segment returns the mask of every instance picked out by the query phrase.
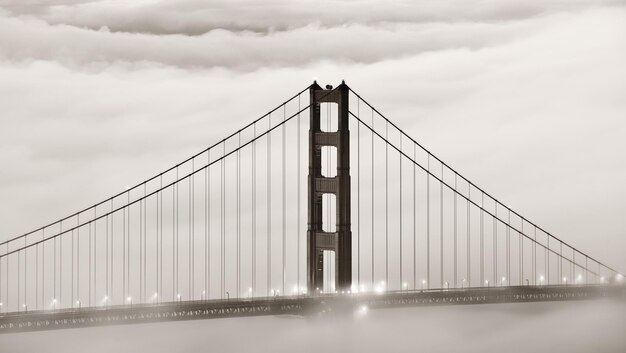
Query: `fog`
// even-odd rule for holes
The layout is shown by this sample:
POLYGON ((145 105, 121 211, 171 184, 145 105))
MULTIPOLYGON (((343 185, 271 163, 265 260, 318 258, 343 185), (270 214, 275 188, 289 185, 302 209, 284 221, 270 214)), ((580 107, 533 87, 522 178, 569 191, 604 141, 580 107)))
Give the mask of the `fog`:
POLYGON ((626 129, 625 111, 626 11, 621 1, 484 2, 473 5, 462 1, 403 3, 344 1, 328 1, 325 7, 306 0, 293 7, 277 0, 261 8, 253 2, 186 2, 54 1, 0 1, 0 163, 0 239, 8 239, 101 200, 180 161, 248 123, 317 78, 322 83, 337 84, 341 78, 437 156, 521 214, 572 245, 624 272, 626 192, 623 139, 626 129))
MULTIPOLYGON (((624 273, 626 269, 626 182, 626 94, 626 8, 623 1, 459 1, 210 1, 164 1, 0 0, 0 242, 104 199, 179 162, 245 125, 317 79, 322 85, 346 82, 422 145, 505 204, 573 246, 624 273)), ((624 303, 549 303, 372 311, 363 319, 329 321, 271 317, 124 326, 0 336, 0 351, 103 351, 199 351, 216 347, 235 352, 254 349, 277 352, 333 350, 335 346, 357 351, 470 351, 624 351, 624 303), (347 332, 349 340, 341 340, 337 332, 347 332)))
POLYGON ((575 302, 501 304, 369 310, 364 314, 338 318, 265 317, 207 320, 104 327, 0 335, 0 346, 3 351, 16 353, 27 352, 153 352, 277 352, 414 352, 418 351, 435 352, 592 352, 617 353, 626 351, 626 303, 609 301, 573 301, 575 302))

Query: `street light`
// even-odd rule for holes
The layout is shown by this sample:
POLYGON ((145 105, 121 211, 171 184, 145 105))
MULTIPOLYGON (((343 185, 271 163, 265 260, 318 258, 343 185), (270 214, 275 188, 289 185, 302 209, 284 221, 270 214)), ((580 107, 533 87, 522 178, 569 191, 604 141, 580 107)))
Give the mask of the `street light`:
POLYGON ((501 286, 504 286, 504 284, 506 281, 506 277, 503 276, 501 280, 501 286))
POLYGON ((563 279, 562 279, 565 285, 567 285, 567 277, 563 277, 563 279))
POLYGON ((81 307, 81 303, 79 299, 78 301, 77 299, 76 304, 79 310, 81 307))
POLYGON ((485 280, 486 287, 489 288, 489 281, 487 280, 485 280))
POLYGON ((462 281, 462 288, 464 288, 466 280, 465 277, 462 281))
POLYGON ((545 278, 542 274, 539 279, 540 281, 540 285, 543 285, 543 283, 545 279, 545 278))
POLYGON ((425 284, 426 286, 426 280, 422 280, 421 284, 421 288, 422 292, 424 289, 425 284))
POLYGON ((367 314, 368 308, 366 305, 363 305, 359 307, 356 312, 357 316, 365 316, 367 314))

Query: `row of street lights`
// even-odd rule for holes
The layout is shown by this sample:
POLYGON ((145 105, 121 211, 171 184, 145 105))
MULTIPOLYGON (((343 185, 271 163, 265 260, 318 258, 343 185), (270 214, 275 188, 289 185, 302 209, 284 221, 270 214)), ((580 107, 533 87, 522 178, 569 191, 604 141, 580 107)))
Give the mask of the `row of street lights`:
MULTIPOLYGON (((362 284, 360 289, 355 289, 339 292, 335 291, 330 293, 337 294, 357 294, 360 292, 365 292, 365 286, 362 284)), ((382 280, 378 285, 374 287, 374 292, 379 294, 386 292, 386 283, 382 280)), ((294 286, 293 294, 307 294, 306 289, 301 290, 296 286, 294 286)), ((109 296, 105 295, 101 303, 104 307, 109 305, 109 296)), ((624 278, 622 274, 617 274, 615 278, 617 283, 622 283, 624 278)), ((421 280, 421 290, 429 289, 426 280, 421 280)), ((271 296, 280 296, 280 290, 270 289, 271 296)), ((158 303, 159 296, 156 291, 152 297, 153 303, 158 303)), ((133 298, 129 295, 126 299, 126 304, 132 306, 133 302, 133 298)), ((579 273, 574 283, 581 283, 584 277, 579 273)), ((544 285, 546 278, 542 274, 539 278, 539 285, 544 285)), ((249 287, 247 291, 247 296, 250 300, 253 296, 252 288, 249 287)), ((466 279, 462 279, 461 284, 461 289, 468 288, 466 279)), ((57 306, 57 299, 53 298, 50 305, 56 310, 57 306)), ((507 278, 503 276, 499 285, 504 287, 507 282, 507 278)), ((408 291, 409 287, 407 282, 402 282, 402 290, 408 291)), ((201 300, 208 300, 205 289, 201 293, 201 300)), ((82 305, 80 300, 75 301, 76 308, 81 309, 82 305)), ((178 302, 182 302, 182 297, 179 292, 175 297, 178 302)), ((600 284, 606 283, 606 278, 602 276, 599 278, 600 284)), ((568 278, 563 276, 562 281, 564 285, 568 285, 568 278)), ((23 311, 28 311, 28 304, 22 304, 23 311)), ((489 288, 491 284, 489 280, 485 280, 484 285, 489 288)), ((445 281, 445 289, 449 290, 449 282, 445 281)), ((322 294, 323 290, 316 288, 317 294, 322 294)), ((226 291, 227 300, 230 300, 230 292, 226 291)), ((0 301, 0 310, 1 312, 4 304, 0 301)), ((529 285, 529 279, 525 279, 526 285, 529 285)))

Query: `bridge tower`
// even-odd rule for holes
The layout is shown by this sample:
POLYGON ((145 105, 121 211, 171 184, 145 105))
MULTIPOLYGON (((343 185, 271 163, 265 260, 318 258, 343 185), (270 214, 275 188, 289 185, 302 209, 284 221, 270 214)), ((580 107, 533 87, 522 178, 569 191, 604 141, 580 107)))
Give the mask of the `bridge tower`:
POLYGON ((323 289, 324 269, 324 251, 333 251, 335 262, 335 290, 350 290, 352 282, 352 264, 350 170, 350 159, 349 108, 348 103, 349 89, 345 82, 333 90, 330 86, 323 90, 315 81, 309 90, 312 105, 310 112, 309 151, 308 198, 307 262, 307 281, 309 293, 313 293, 318 289, 323 289), (335 232, 325 232, 322 226, 322 198, 323 194, 334 194, 336 202, 336 223, 335 232), (333 103, 337 105, 338 131, 321 131, 320 103, 333 103), (336 147, 337 172, 335 177, 326 177, 322 175, 321 151, 324 146, 336 147))

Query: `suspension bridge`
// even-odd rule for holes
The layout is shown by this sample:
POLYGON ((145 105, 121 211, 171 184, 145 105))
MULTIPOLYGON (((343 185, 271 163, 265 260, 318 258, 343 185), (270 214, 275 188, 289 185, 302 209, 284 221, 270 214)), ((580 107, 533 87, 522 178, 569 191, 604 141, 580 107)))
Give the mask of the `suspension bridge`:
POLYGON ((624 298, 623 275, 533 223, 457 172, 401 130, 344 82, 336 87, 312 84, 259 118, 215 144, 151 178, 66 217, 0 243, 0 332, 43 330, 99 325, 262 315, 329 315, 400 306, 439 305, 571 300, 606 297, 624 298))

